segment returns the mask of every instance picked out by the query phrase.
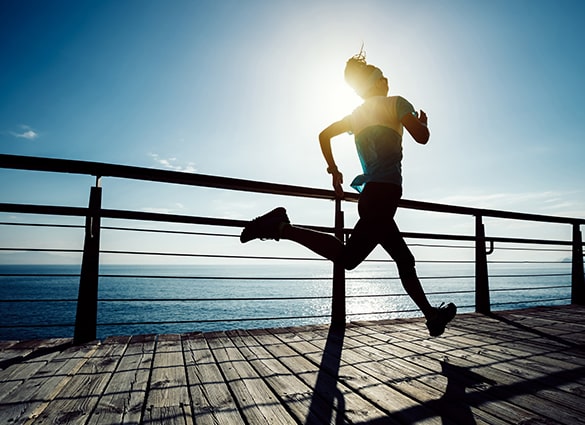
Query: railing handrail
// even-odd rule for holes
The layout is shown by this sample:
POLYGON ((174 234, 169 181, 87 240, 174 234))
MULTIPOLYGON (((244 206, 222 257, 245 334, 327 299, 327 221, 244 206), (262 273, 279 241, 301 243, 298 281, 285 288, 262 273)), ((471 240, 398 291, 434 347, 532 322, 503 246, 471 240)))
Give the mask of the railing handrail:
MULTIPOLYGON (((242 228, 247 222, 242 220, 186 215, 127 210, 109 209, 101 209, 101 218, 107 218, 146 221, 218 226, 242 228)), ((88 212, 88 207, 79 207, 6 203, 0 203, 0 212, 23 213, 35 214, 85 217, 88 212)), ((570 246, 574 243, 570 240, 560 240, 521 238, 515 238, 492 236, 486 236, 486 242, 492 242, 526 244, 563 245, 570 246)), ((467 235, 412 232, 401 232, 405 238, 414 239, 462 241, 472 242, 476 240, 475 236, 467 235)), ((332 233, 336 230, 332 227, 304 225, 304 227, 324 232, 332 233)), ((352 229, 345 229, 345 233, 350 233, 352 229)))
MULTIPOLYGON (((98 177, 111 177, 185 185, 206 187, 260 193, 268 193, 277 195, 296 196, 321 199, 335 199, 335 193, 331 190, 292 185, 288 185, 255 181, 235 178, 142 167, 86 161, 4 154, 0 154, 0 168, 88 175, 98 177)), ((585 218, 565 217, 459 206, 421 201, 402 199, 399 206, 403 208, 453 214, 543 222, 581 225, 585 224, 585 218)), ((356 202, 359 195, 355 193, 344 192, 344 201, 356 202)))
MULTIPOLYGON (((290 185, 254 181, 235 178, 202 174, 133 166, 86 161, 12 155, 6 154, 0 154, 0 168, 5 168, 25 170, 77 174, 99 177, 110 177, 175 184, 216 188, 251 192, 325 199, 334 199, 333 192, 329 190, 290 185)), ((348 200, 357 199, 357 196, 350 196, 348 200)))
MULTIPOLYGON (((329 190, 175 171, 95 162, 0 154, 0 168, 46 172, 51 172, 95 176, 96 184, 91 188, 88 208, 47 205, 0 203, 0 211, 39 214, 85 217, 85 235, 74 338, 77 343, 96 339, 99 261, 100 249, 101 218, 127 219, 174 222, 216 226, 243 227, 247 222, 239 220, 108 209, 102 208, 102 177, 108 177, 260 193, 310 198, 335 200, 335 220, 333 228, 310 226, 315 229, 334 233, 341 241, 351 231, 344 228, 341 200, 335 197, 334 191, 329 190)), ((583 242, 580 226, 585 223, 585 218, 562 217, 467 207, 408 200, 401 200, 398 207, 416 210, 470 216, 475 220, 475 236, 411 233, 404 236, 475 241, 475 299, 476 312, 490 313, 490 291, 488 279, 487 256, 492 252, 494 241, 521 243, 567 244, 572 246, 572 268, 571 299, 573 303, 585 304, 585 278, 583 270, 583 242), (527 239, 486 237, 484 222, 485 217, 572 225, 572 242, 527 239), (487 243, 491 246, 486 250, 487 243)), ((338 262, 333 264, 333 287, 331 313, 331 324, 345 325, 345 271, 338 262)), ((345 192, 345 201, 354 202, 358 200, 358 194, 345 192)), ((164 255, 195 255, 189 254, 169 253, 164 255)), ((142 255, 148 252, 138 252, 142 255)))

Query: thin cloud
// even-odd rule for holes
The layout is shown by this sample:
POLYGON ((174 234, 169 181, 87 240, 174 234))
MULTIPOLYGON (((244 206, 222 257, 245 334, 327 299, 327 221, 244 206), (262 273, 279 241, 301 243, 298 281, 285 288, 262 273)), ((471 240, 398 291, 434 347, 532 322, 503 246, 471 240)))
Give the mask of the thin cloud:
POLYGON ((466 206, 477 206, 487 208, 497 208, 497 205, 519 205, 528 202, 535 202, 543 203, 547 202, 551 199, 559 199, 559 193, 548 191, 550 192, 537 192, 515 193, 505 193, 457 195, 449 196, 442 198, 437 202, 448 204, 466 206))
POLYGON ((148 155, 156 162, 156 163, 164 168, 176 171, 192 173, 197 172, 193 162, 190 162, 185 165, 177 164, 177 158, 174 157, 170 158, 162 158, 157 154, 152 153, 148 155))
POLYGON ((545 191, 541 192, 509 193, 482 194, 472 195, 456 195, 445 197, 437 201, 437 202, 446 204, 491 209, 502 209, 514 211, 539 213, 565 217, 583 217, 585 213, 585 203, 581 201, 583 194, 577 191, 554 192, 550 191, 545 191))
POLYGON ((183 210, 184 210, 184 205, 181 203, 176 203, 173 205, 177 208, 152 207, 147 207, 141 208, 141 211, 146 212, 164 214, 175 214, 183 210))
POLYGON ((31 127, 24 125, 22 126, 21 127, 22 132, 10 132, 14 137, 29 140, 34 140, 38 138, 40 134, 31 128, 31 127))

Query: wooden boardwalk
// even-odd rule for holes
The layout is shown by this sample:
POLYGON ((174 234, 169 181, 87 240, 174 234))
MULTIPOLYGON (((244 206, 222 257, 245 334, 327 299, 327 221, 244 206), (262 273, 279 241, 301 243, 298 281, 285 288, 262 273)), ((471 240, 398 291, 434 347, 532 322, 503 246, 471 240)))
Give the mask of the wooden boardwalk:
POLYGON ((473 314, 458 315, 442 338, 428 338, 422 319, 407 319, 349 324, 344 330, 335 331, 323 326, 197 334, 119 337, 75 347, 67 340, 0 342, 0 424, 341 424, 524 424, 585 424, 585 307, 563 306, 497 313, 492 316, 473 314))

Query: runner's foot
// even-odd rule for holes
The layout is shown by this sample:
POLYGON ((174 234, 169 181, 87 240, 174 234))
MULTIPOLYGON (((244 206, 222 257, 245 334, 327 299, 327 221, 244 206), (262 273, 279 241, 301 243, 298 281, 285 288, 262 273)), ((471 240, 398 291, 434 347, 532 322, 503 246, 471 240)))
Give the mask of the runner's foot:
POLYGON ((285 208, 279 207, 267 213, 250 221, 243 229, 239 240, 244 243, 257 238, 264 240, 269 239, 279 240, 281 235, 282 225, 290 223, 285 208))
POLYGON ((447 324, 455 317, 457 308, 454 303, 450 303, 446 305, 443 302, 436 310, 436 315, 426 321, 426 325, 429 331, 430 336, 434 337, 439 336, 444 332, 447 324))

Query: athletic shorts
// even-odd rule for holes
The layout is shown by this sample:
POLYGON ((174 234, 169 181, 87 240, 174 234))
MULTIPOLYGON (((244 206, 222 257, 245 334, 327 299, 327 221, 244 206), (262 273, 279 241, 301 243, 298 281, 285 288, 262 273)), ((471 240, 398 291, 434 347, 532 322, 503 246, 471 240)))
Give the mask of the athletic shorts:
POLYGON ((396 263, 401 277, 416 276, 415 267, 415 259, 405 242, 394 220, 395 215, 402 193, 402 187, 390 183, 368 182, 359 197, 358 206, 359 219, 344 248, 342 255, 342 263, 346 269, 351 270, 361 263, 372 251, 379 244, 386 250, 396 263))

